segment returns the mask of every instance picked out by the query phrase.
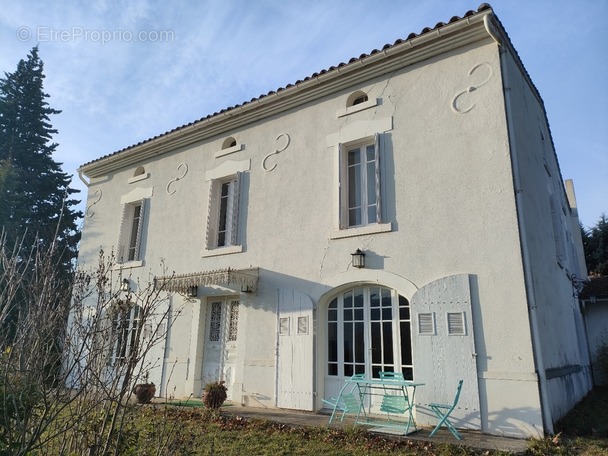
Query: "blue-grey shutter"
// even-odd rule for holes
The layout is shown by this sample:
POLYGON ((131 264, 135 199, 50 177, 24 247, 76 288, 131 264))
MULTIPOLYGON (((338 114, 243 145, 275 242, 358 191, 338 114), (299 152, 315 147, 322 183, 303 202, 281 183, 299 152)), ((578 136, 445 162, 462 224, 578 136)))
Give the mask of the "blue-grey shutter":
POLYGON ((382 204, 381 199, 381 187, 380 164, 380 154, 379 139, 379 135, 380 134, 376 133, 374 139, 375 161, 375 181, 376 203, 376 223, 381 223, 382 219, 381 208, 382 204))
POLYGON ((139 203, 141 207, 140 212, 139 222, 137 228, 135 248, 134 260, 140 260, 142 256, 140 251, 141 249, 141 241, 143 232, 143 228, 146 211, 146 205, 147 199, 142 199, 139 203))
POLYGON ((345 153, 343 150, 343 146, 340 142, 338 145, 338 178, 339 182, 338 187, 338 194, 339 202, 338 200, 339 216, 339 228, 342 229, 348 227, 347 218, 348 215, 347 210, 346 198, 347 200, 346 191, 347 193, 346 184, 346 169, 344 161, 345 161, 345 153))
POLYGON ((242 172, 237 172, 236 178, 235 180, 232 198, 232 207, 231 234, 230 245, 237 245, 238 239, 238 219, 240 196, 240 183, 242 176, 242 172))
POLYGON ((219 191, 219 185, 217 180, 211 180, 209 188, 209 195, 207 219, 206 244, 207 249, 213 249, 217 247, 217 220, 219 208, 218 209, 219 191))
POLYGON ((126 255, 127 233, 129 223, 128 219, 129 209, 129 204, 123 204, 122 207, 121 217, 121 221, 117 246, 116 258, 118 263, 123 263, 126 255))

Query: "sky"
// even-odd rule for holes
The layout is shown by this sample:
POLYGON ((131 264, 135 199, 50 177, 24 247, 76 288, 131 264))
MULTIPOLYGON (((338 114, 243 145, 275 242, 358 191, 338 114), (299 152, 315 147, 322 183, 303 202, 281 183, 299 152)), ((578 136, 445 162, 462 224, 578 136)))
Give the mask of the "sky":
MULTIPOLYGON (((50 118, 58 133, 53 138, 59 145, 54 157, 73 178, 71 187, 82 190, 80 197, 86 199, 86 188, 75 171, 80 165, 273 90, 397 40, 478 8, 481 0, 200 0, 162 0, 32 1, 0 0, 0 74, 15 71, 18 63, 36 44, 44 64, 45 86, 50 106, 63 112, 50 118)), ((602 213, 608 213, 608 0, 494 0, 491 4, 544 101, 563 179, 573 179, 581 222, 587 227, 594 226, 602 213)))

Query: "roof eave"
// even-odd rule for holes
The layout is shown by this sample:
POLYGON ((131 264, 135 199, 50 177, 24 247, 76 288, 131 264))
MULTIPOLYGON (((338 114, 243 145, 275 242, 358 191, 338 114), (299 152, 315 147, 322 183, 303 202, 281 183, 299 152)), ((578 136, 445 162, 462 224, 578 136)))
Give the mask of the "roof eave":
POLYGON ((490 37, 484 25, 484 17, 493 14, 491 8, 471 16, 468 16, 356 60, 352 62, 313 76, 283 89, 195 122, 79 167, 78 172, 90 178, 102 177, 108 173, 142 161, 192 144, 235 129, 243 125, 269 117, 317 99, 353 85, 416 63, 465 45, 490 37))

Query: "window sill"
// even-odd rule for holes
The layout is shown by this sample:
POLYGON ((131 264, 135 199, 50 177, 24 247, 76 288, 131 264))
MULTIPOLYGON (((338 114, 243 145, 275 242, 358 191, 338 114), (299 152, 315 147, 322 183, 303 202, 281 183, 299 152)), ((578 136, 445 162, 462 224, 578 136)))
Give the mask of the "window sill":
POLYGON ((218 158, 227 155, 241 151, 243 148, 243 144, 237 144, 237 145, 224 149, 221 150, 214 153, 214 158, 218 158))
POLYGON ((392 225, 389 221, 389 223, 374 224, 358 227, 349 228, 331 231, 333 232, 330 235, 330 239, 337 239, 358 236, 373 234, 392 231, 392 225))
POLYGON ((242 245, 238 245, 234 246, 221 247, 210 250, 206 249, 203 251, 202 257, 210 257, 230 254, 241 253, 243 249, 242 245))
POLYGON ((142 260, 139 260, 135 261, 130 261, 122 263, 118 263, 113 266, 112 268, 113 270, 126 269, 141 267, 143 266, 143 262, 142 260))
POLYGON ((145 173, 147 174, 143 174, 136 176, 132 177, 128 179, 128 183, 130 184, 144 180, 149 178, 150 177, 150 173, 145 173))

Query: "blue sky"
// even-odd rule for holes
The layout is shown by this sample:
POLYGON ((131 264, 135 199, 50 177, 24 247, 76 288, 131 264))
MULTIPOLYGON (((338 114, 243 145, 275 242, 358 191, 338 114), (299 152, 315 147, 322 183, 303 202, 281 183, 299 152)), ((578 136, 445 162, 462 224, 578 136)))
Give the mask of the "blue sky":
MULTIPOLYGON (((64 111, 50 120, 59 133, 54 138, 59 144, 55 159, 63 164, 64 171, 74 175, 73 187, 86 191, 75 172, 80 165, 228 107, 233 106, 394 41, 477 7, 481 1, 441 0, 336 0, 332 1, 246 0, 161 1, 151 0, 120 1, 106 0, 83 2, 56 0, 52 2, 0 0, 0 71, 11 73, 34 45, 39 44, 41 58, 45 63, 45 87, 51 107, 64 111)), ((544 101, 564 180, 573 178, 582 224, 593 227, 602 213, 608 213, 608 10, 608 0, 496 0, 490 3, 506 30, 544 101)))

